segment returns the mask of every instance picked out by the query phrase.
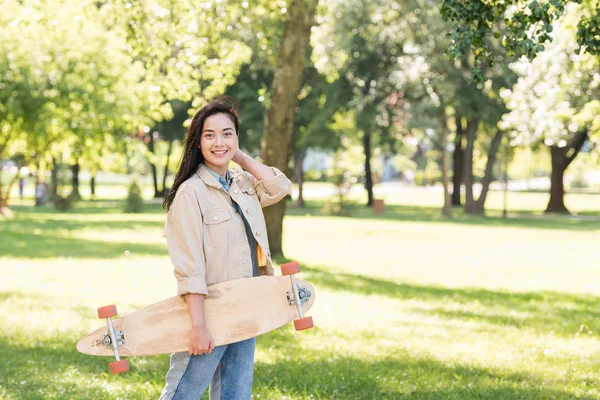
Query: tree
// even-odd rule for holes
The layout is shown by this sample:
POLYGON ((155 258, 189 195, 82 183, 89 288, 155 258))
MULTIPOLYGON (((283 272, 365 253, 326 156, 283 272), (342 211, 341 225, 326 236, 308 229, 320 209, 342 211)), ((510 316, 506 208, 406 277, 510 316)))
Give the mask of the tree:
POLYGON ((153 126, 150 130, 149 134, 143 138, 147 143, 149 153, 148 158, 152 173, 155 197, 166 196, 168 193, 167 180, 169 173, 170 158, 172 153, 174 142, 186 135, 184 125, 188 117, 188 112, 191 107, 191 103, 185 103, 174 99, 171 103, 171 108, 173 111, 173 117, 164 120, 153 126), (157 142, 162 139, 167 143, 166 155, 160 155, 157 146, 157 142), (158 183, 158 165, 164 164, 162 175, 162 182, 160 187, 158 183))
POLYGON ((588 54, 580 54, 575 38, 576 31, 575 22, 579 16, 575 9, 561 20, 559 24, 555 23, 555 40, 531 62, 521 60, 512 66, 522 76, 512 90, 503 91, 503 96, 510 112, 503 116, 502 126, 508 130, 512 146, 545 146, 550 150, 552 164, 550 194, 546 213, 569 213, 564 201, 564 184, 563 180, 565 171, 577 156, 588 139, 594 139, 600 131, 600 104, 598 100, 600 95, 599 58, 588 54))
MULTIPOLYGON (((3 133, 0 145, 0 157, 17 153, 24 154, 26 163, 38 168, 58 157, 78 159, 86 154, 86 149, 97 148, 104 143, 107 136, 129 128, 136 123, 140 103, 140 68, 122 48, 123 42, 116 33, 105 30, 94 7, 89 7, 90 3, 65 0, 60 3, 62 13, 55 13, 56 3, 51 4, 29 1, 7 1, 1 17, 1 30, 0 59, 10 60, 5 64, 0 64, 4 84, 0 88, 0 123, 3 133)), ((8 192, 2 196, 2 203, 8 204, 8 192)))
POLYGON ((495 63, 492 49, 494 38, 499 39, 510 55, 518 57, 525 56, 530 60, 534 59, 554 37, 552 23, 564 15, 569 5, 584 3, 584 9, 577 22, 577 42, 582 49, 594 55, 600 54, 600 9, 596 0, 476 0, 469 1, 454 0, 442 0, 441 13, 446 20, 452 22, 452 29, 449 34, 448 51, 455 59, 460 59, 466 54, 473 54, 475 58, 474 76, 479 81, 486 80, 485 69, 495 63))
MULTIPOLYGON (((277 60, 277 67, 275 71, 271 91, 271 100, 266 110, 261 147, 262 159, 267 164, 278 168, 289 175, 289 161, 291 152, 298 95, 301 89, 307 51, 318 0, 292 0, 288 8, 283 37, 277 60)), ((280 202, 264 210, 271 251, 274 254, 282 254, 282 225, 286 202, 280 202)))
POLYGON ((304 207, 303 189, 304 179, 303 165, 308 149, 332 150, 340 147, 340 135, 334 130, 330 129, 330 123, 336 113, 347 105, 345 100, 351 95, 350 87, 344 78, 340 78, 331 83, 312 66, 306 70, 305 84, 301 92, 296 119, 296 132, 294 138, 293 152, 294 156, 294 167, 298 189, 297 207, 304 207))
MULTIPOLYGON (((191 2, 175 2, 168 0, 158 0, 153 2, 126 2, 104 3, 100 7, 108 22, 126 38, 127 48, 136 60, 144 65, 143 80, 151 85, 146 95, 149 103, 146 114, 151 120, 142 131, 146 134, 145 142, 148 147, 148 154, 155 184, 155 197, 162 197, 165 188, 158 188, 158 157, 156 153, 155 130, 150 128, 165 119, 169 121, 180 117, 173 114, 172 103, 191 103, 193 111, 201 106, 209 99, 224 92, 226 87, 234 83, 242 65, 250 59, 251 51, 239 35, 252 21, 243 15, 249 3, 210 1, 198 4, 191 2)), ((174 138, 163 132, 170 144, 174 138)), ((180 138, 186 132, 182 129, 177 129, 180 138)))
MULTIPOLYGON (((475 214, 483 213, 492 175, 492 169, 504 133, 496 129, 496 124, 506 109, 498 94, 502 87, 511 86, 515 76, 508 68, 509 59, 503 50, 495 46, 493 54, 497 63, 486 71, 490 79, 484 85, 469 78, 474 65, 472 60, 467 54, 457 60, 448 59, 444 53, 445 43, 433 39, 442 36, 449 26, 439 17, 438 6, 435 2, 420 0, 415 8, 404 16, 412 21, 413 34, 407 46, 413 50, 400 57, 401 70, 409 71, 398 75, 398 83, 403 88, 407 101, 411 104, 410 111, 411 117, 408 126, 425 132, 432 131, 427 139, 432 139, 435 147, 440 153, 440 162, 442 169, 442 176, 449 175, 444 168, 446 146, 444 144, 450 129, 454 128, 455 133, 453 162, 453 205, 461 205, 460 185, 465 185, 465 212, 475 214), (477 152, 487 155, 486 165, 481 182, 481 191, 479 197, 475 196, 474 186, 475 182, 474 163, 477 152)), ((444 197, 446 203, 448 192, 444 197)))
POLYGON ((386 105, 387 100, 396 90, 395 85, 391 83, 392 76, 398 70, 397 59, 403 52, 403 45, 410 29, 404 16, 405 9, 397 2, 355 0, 351 2, 341 1, 331 1, 324 6, 322 23, 316 30, 313 42, 315 65, 320 72, 326 75, 330 82, 342 77, 347 81, 351 89, 348 104, 360 115, 356 121, 364 151, 365 190, 367 191, 367 206, 373 206, 373 184, 371 166, 372 148, 377 145, 382 137, 390 134, 389 115, 386 105))

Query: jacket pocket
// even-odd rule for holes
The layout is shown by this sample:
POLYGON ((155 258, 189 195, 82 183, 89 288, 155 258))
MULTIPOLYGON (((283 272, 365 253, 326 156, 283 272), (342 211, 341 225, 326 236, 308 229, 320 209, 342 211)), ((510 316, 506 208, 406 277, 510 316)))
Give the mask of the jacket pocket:
POLYGON ((205 223, 207 227, 208 237, 208 242, 209 246, 219 248, 227 245, 228 239, 228 222, 231 218, 230 210, 227 209, 223 210, 208 210, 205 214, 205 223))

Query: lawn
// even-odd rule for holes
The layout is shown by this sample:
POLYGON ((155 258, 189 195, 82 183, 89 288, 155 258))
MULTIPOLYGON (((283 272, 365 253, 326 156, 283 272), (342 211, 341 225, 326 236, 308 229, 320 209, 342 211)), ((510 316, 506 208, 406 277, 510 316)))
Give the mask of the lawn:
MULTIPOLYGON (((317 326, 313 330, 296 333, 290 325, 258 339, 253 397, 261 399, 599 399, 600 395, 600 265, 598 259, 599 220, 588 217, 599 213, 597 196, 571 197, 572 208, 589 218, 543 217, 536 210, 543 209, 548 197, 541 194, 511 194, 508 204, 520 204, 509 219, 501 219, 496 199, 490 217, 467 217, 458 212, 449 220, 439 217, 439 195, 429 190, 386 193, 387 214, 374 216, 371 210, 356 206, 353 218, 322 216, 317 200, 309 201, 307 209, 290 208, 284 223, 284 246, 287 258, 299 261, 304 269, 300 276, 314 284, 318 298, 311 312, 317 326)), ((122 214, 120 201, 81 202, 71 214, 58 213, 49 207, 16 206, 14 219, 0 221, 0 325, 0 399, 157 399, 168 367, 168 356, 132 358, 132 371, 115 377, 107 373, 109 359, 78 354, 73 346, 80 337, 101 324, 94 315, 97 306, 114 303, 123 314, 174 294, 174 278, 162 235, 164 215, 157 204, 148 205, 143 215, 122 214)))

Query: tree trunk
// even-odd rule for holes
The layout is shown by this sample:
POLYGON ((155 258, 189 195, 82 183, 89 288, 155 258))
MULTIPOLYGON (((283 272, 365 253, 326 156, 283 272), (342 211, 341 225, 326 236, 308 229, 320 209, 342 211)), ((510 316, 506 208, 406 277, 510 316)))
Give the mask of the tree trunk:
POLYGON ((295 206, 299 208, 305 208, 305 203, 303 197, 303 190, 304 178, 303 163, 305 159, 307 151, 307 147, 305 146, 301 149, 296 151, 294 155, 294 163, 296 178, 296 182, 298 185, 298 196, 296 201, 295 206))
POLYGON ((371 165, 371 133, 365 130, 363 137, 363 143, 365 158, 364 166, 365 170, 365 183, 364 183, 368 198, 367 207, 372 207, 374 198, 373 191, 373 185, 371 165))
POLYGON ((54 157, 52 159, 51 186, 51 189, 52 199, 56 198, 58 194, 58 188, 59 184, 58 173, 59 165, 54 157))
MULTIPOLYGON (((279 52, 278 59, 271 90, 271 103, 265 115, 261 145, 261 156, 266 164, 278 168, 289 177, 289 168, 288 164, 290 157, 298 97, 302 84, 306 55, 318 0, 292 0, 287 13, 283 37, 279 52)), ((282 201, 272 206, 268 207, 264 210, 269 242, 272 254, 282 255, 282 227, 286 203, 282 201)))
POLYGON ((476 207, 473 194, 473 173, 472 169, 473 163, 473 157, 474 143, 476 138, 479 121, 477 117, 472 117, 467 122, 467 128, 466 132, 467 136, 467 140, 464 157, 463 174, 465 189, 465 199, 464 212, 468 214, 475 213, 475 209, 476 207))
POLYGON ((95 197, 96 193, 96 171, 94 168, 91 172, 90 185, 90 192, 92 197, 95 197))
POLYGON ((488 152, 488 157, 485 171, 483 179, 481 183, 482 187, 480 195, 476 202, 473 210, 473 214, 484 214, 485 208, 485 204, 489 190, 489 186, 492 180, 492 176, 493 168, 496 162, 497 156, 502 140, 504 133, 503 131, 498 131, 492 140, 490 148, 488 152))
MULTIPOLYGON (((154 196, 154 198, 160 198, 161 196, 158 187, 157 167, 156 166, 153 162, 149 160, 149 163, 151 168, 153 180, 154 196)), ((155 154, 155 150, 154 137, 153 132, 150 132, 149 135, 148 148, 150 152, 150 153, 155 154)))
POLYGON ((166 183, 169 171, 169 164, 170 156, 172 151, 173 141, 172 137, 169 141, 169 145, 168 147, 166 163, 164 169, 163 179, 162 186, 162 197, 166 197, 169 191, 167 190, 166 183))
POLYGON ((71 196, 77 199, 80 199, 81 197, 79 189, 79 177, 80 167, 78 159, 76 159, 74 164, 72 166, 71 164, 72 180, 71 178, 72 187, 71 196))
POLYGON ((564 201, 564 173, 568 167, 578 154, 588 137, 588 133, 586 129, 585 131, 576 134, 571 144, 561 148, 557 146, 550 147, 552 167, 551 175, 550 198, 545 213, 562 213, 569 214, 570 212, 566 207, 564 201))
POLYGON ((462 206, 461 195, 461 187, 463 179, 464 158, 463 139, 465 133, 462 123, 462 116, 458 115, 456 117, 456 134, 454 143, 453 162, 453 178, 452 205, 455 206, 462 206))
POLYGON ((16 174, 12 178, 7 185, 5 194, 2 193, 1 186, 0 189, 0 214, 9 214, 8 208, 10 195, 12 188, 19 178, 21 169, 24 165, 18 165, 18 169, 16 174))
POLYGON ((565 148, 560 148, 556 146, 550 147, 552 165, 551 174, 550 197, 545 213, 563 213, 568 214, 569 212, 564 203, 564 178, 566 153, 565 148))
MULTIPOLYGON (((451 215, 452 204, 451 197, 449 191, 449 175, 448 144, 448 128, 445 114, 443 115, 440 122, 441 122, 442 131, 441 132, 442 136, 441 140, 442 154, 442 178, 444 198, 442 213, 445 216, 450 217, 451 215)), ((460 194, 460 185, 458 188, 460 194)), ((443 107, 442 110, 446 110, 443 107)))

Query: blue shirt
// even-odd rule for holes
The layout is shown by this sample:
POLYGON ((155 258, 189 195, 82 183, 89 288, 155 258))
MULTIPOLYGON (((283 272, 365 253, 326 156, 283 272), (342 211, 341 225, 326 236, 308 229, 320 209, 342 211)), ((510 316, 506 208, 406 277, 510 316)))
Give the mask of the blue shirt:
MULTIPOLYGON (((258 262, 257 257, 257 243, 253 235, 252 230, 239 205, 232 199, 232 204, 239 215, 241 216, 245 226, 246 234, 250 250, 252 265, 253 276, 259 276, 258 262)), ((226 192, 228 192, 230 187, 230 175, 228 170, 225 178, 213 171, 204 164, 206 168, 215 178, 221 185, 222 189, 226 192)))

